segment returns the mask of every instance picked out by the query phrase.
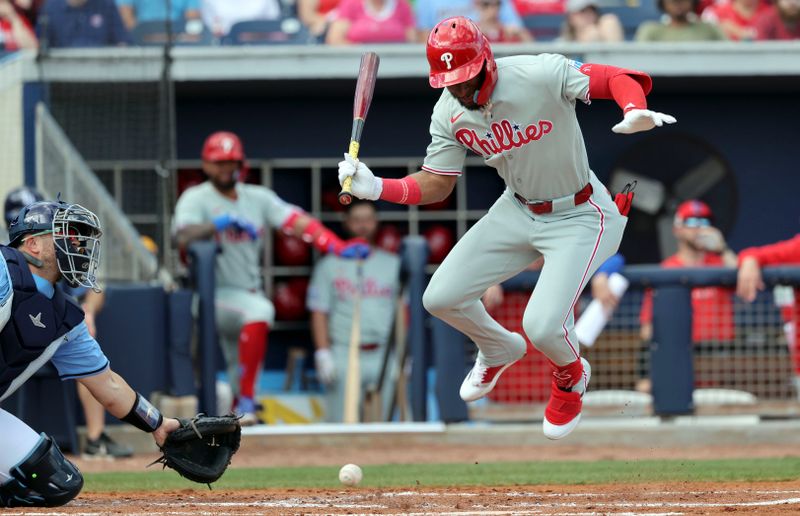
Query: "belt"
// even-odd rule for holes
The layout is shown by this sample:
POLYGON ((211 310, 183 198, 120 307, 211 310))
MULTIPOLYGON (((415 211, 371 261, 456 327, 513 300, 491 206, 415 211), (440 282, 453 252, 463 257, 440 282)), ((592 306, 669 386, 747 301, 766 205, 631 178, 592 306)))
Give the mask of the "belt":
POLYGON ((378 343, 362 343, 360 346, 360 350, 363 351, 373 351, 378 349, 379 345, 378 343))
POLYGON ((531 202, 515 192, 514 195, 528 210, 535 214, 546 214, 554 211, 554 204, 559 205, 559 210, 580 205, 589 200, 593 192, 592 184, 588 183, 583 188, 572 196, 567 196, 552 200, 531 202), (567 203, 567 206, 562 207, 560 206, 567 203))

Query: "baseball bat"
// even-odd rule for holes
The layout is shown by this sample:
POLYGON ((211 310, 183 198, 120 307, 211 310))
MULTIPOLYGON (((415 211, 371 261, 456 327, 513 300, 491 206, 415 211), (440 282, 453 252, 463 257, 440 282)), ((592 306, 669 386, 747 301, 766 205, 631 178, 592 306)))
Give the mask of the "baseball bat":
POLYGON ((364 404, 364 422, 382 422, 391 420, 391 414, 384 414, 383 401, 384 397, 389 399, 391 389, 389 385, 393 380, 394 368, 390 361, 394 354, 394 350, 397 344, 397 337, 398 325, 403 324, 404 306, 403 290, 399 288, 394 300, 395 313, 392 324, 391 335, 385 347, 377 382, 367 388, 364 404))
POLYGON ((359 402, 361 395, 360 352, 361 339, 360 332, 362 278, 363 272, 362 260, 357 261, 357 280, 356 291, 354 295, 354 309, 348 351, 348 361, 347 374, 345 382, 345 389, 343 423, 359 423, 359 402))
MULTIPOLYGON (((354 98, 353 113, 353 121, 348 154, 354 159, 358 158, 361 137, 366 118, 372 99, 380 60, 378 55, 373 52, 367 52, 362 55, 354 98)), ((352 201, 352 177, 347 177, 342 184, 342 189, 338 196, 339 202, 343 205, 349 205, 352 201)))

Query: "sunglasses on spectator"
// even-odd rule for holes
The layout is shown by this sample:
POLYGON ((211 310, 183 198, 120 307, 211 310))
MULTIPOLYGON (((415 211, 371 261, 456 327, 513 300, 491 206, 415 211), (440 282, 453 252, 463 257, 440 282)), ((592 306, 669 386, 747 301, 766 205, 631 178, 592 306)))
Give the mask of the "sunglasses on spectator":
POLYGON ((683 222, 683 226, 691 228, 706 227, 711 226, 711 222, 709 218, 693 217, 687 217, 683 222))
POLYGON ((495 7, 499 7, 502 1, 498 0, 494 0, 496 1, 482 1, 478 4, 484 8, 495 7))

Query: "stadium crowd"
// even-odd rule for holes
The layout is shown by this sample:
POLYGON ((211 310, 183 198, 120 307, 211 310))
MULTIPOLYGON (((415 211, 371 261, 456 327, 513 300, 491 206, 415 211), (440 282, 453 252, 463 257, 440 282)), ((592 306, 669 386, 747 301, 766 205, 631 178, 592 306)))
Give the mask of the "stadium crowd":
POLYGON ((212 45, 217 44, 346 44, 424 42, 430 30, 437 21, 449 16, 464 15, 476 21, 493 42, 560 41, 598 42, 634 41, 736 41, 791 40, 800 38, 800 0, 642 0, 635 5, 621 0, 237 0, 107 0, 0 0, 0 51, 35 49, 41 44, 50 48, 164 44, 170 31, 176 44, 212 45))

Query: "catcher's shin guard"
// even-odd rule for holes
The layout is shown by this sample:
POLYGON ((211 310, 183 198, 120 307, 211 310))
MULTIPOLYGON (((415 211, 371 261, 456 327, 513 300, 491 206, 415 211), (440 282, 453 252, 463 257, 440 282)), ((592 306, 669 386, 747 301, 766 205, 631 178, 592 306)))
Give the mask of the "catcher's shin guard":
POLYGON ((78 495, 83 486, 83 478, 77 467, 64 457, 58 446, 49 436, 42 434, 42 438, 26 459, 10 470, 11 479, 0 486, 0 507, 54 507, 66 504, 78 495))

